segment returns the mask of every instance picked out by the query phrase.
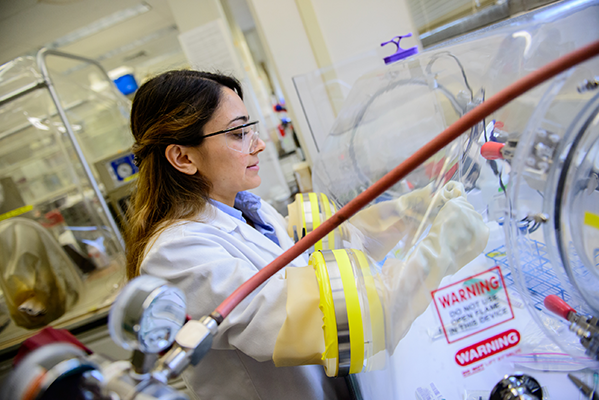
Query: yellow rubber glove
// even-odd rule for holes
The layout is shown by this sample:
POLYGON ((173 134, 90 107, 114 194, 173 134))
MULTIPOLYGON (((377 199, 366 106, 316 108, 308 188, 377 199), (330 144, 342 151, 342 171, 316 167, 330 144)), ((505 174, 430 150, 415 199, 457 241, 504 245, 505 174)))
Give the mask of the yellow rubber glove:
POLYGON ((288 267, 285 272, 288 285, 288 290, 286 306, 287 317, 278 335, 273 356, 273 361, 277 367, 316 364, 323 364, 322 355, 325 349, 323 330, 323 314, 319 308, 320 296, 316 275, 312 266, 296 268, 288 267))

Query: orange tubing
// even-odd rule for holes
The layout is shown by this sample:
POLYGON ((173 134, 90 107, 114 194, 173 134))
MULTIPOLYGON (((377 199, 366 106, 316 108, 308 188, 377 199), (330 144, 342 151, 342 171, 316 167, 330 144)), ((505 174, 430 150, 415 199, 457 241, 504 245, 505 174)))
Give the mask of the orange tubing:
POLYGON ((244 283, 219 305, 211 315, 219 324, 244 298, 270 277, 308 249, 318 241, 384 192, 432 156, 479 122, 520 95, 560 73, 599 54, 599 40, 561 57, 524 77, 502 90, 466 114, 417 151, 411 156, 380 179, 333 215, 316 229, 303 238, 244 283))

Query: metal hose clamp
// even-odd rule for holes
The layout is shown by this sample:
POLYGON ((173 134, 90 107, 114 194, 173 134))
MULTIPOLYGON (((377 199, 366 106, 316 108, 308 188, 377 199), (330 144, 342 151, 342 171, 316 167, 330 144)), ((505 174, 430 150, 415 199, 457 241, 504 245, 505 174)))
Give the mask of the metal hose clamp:
POLYGON ((323 256, 325 260, 332 292, 336 320, 338 341, 339 357, 338 376, 345 376, 349 374, 351 361, 350 336, 349 324, 344 290, 341 275, 337 261, 333 252, 323 252, 323 256))

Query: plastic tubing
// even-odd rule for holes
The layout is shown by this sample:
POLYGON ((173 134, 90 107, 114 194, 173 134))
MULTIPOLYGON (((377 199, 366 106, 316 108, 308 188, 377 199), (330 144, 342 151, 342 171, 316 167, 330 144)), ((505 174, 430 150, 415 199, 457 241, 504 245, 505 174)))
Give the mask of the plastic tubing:
POLYGON ((339 210, 317 228, 299 241, 249 279, 237 289, 212 312, 211 316, 219 325, 239 303, 253 291, 275 273, 287 265, 322 238, 380 195, 424 162, 483 119, 524 93, 560 73, 599 54, 599 40, 563 56, 520 79, 502 90, 466 114, 430 141, 408 158, 339 210))

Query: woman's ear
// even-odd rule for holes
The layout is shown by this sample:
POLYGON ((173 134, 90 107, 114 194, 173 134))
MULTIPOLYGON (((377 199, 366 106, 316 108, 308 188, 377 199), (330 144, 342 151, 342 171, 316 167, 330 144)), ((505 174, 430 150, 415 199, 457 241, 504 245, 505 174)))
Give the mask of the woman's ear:
POLYGON ((167 146, 165 151, 165 155, 167 159, 174 168, 183 173, 189 175, 195 175, 198 169, 189 156, 189 152, 194 148, 173 144, 167 146))

